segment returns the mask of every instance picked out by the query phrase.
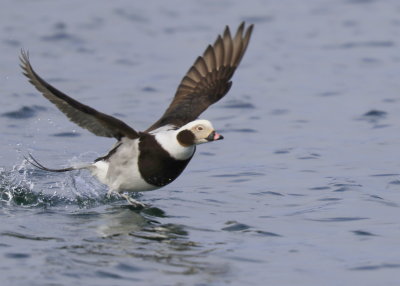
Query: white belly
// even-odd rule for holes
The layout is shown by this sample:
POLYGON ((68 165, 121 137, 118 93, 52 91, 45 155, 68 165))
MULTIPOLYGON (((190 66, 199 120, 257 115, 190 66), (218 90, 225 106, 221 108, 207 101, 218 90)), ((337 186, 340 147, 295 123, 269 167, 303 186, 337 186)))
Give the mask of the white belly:
POLYGON ((116 151, 116 153, 111 156, 108 161, 99 161, 94 163, 90 169, 93 175, 97 177, 99 181, 109 186, 110 191, 120 192, 127 191, 138 192, 154 190, 160 188, 149 184, 141 177, 138 166, 138 158, 136 154, 138 153, 138 140, 134 140, 126 139, 116 151))

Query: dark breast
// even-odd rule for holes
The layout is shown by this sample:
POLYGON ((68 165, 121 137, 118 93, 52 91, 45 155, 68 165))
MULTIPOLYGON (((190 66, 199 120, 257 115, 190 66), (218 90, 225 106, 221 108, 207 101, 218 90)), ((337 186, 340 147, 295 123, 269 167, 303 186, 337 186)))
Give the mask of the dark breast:
POLYGON ((138 163, 140 172, 143 178, 148 183, 160 187, 167 185, 176 179, 182 172, 190 161, 192 157, 186 160, 177 160, 171 157, 168 152, 163 149, 159 143, 155 140, 154 136, 147 134, 141 134, 139 145, 140 154, 138 163))

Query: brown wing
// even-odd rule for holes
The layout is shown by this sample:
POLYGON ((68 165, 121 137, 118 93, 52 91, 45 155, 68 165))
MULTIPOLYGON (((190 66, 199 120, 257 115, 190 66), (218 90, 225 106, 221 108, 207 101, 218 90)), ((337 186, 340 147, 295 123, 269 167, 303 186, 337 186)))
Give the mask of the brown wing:
POLYGON ((194 120, 205 110, 212 104, 221 99, 230 89, 232 82, 230 81, 244 54, 248 45, 253 28, 252 24, 246 30, 244 21, 239 27, 234 38, 231 37, 229 27, 226 27, 222 37, 219 35, 213 46, 209 45, 203 55, 198 58, 182 80, 179 86, 172 102, 161 118, 146 131, 153 130, 165 125, 170 124, 180 127, 194 120))
POLYGON ((29 61, 29 57, 27 52, 21 50, 21 68, 23 69, 23 73, 36 88, 39 91, 62 112, 73 122, 81 127, 86 129, 98 136, 110 137, 114 137, 119 140, 123 137, 127 137, 133 139, 139 137, 137 132, 119 119, 100 112, 92 108, 77 101, 58 90, 41 78, 33 69, 29 61))

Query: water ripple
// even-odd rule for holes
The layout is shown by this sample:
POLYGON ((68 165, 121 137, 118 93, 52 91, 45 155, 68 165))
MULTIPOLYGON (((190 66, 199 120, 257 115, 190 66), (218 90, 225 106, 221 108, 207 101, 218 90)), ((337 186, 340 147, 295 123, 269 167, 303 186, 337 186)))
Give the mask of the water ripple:
POLYGON ((45 109, 47 108, 40 106, 35 105, 31 106, 24 106, 17 110, 3 113, 1 115, 2 117, 6 117, 12 119, 28 119, 36 116, 38 112, 47 110, 45 109))
POLYGON ((81 136, 81 134, 77 132, 59 132, 61 133, 56 133, 52 134, 52 136, 57 137, 77 137, 81 136))
POLYGON ((314 219, 308 219, 312 221, 327 222, 346 222, 353 221, 366 220, 370 218, 364 217, 332 217, 332 218, 314 219))
POLYGON ((370 232, 361 230, 356 230, 351 232, 355 234, 355 235, 362 236, 376 236, 376 235, 370 232))
POLYGON ((237 109, 255 109, 255 106, 251 103, 246 101, 235 99, 237 100, 228 100, 223 106, 224 108, 237 109))
POLYGON ((1 231, 0 236, 5 236, 12 237, 20 239, 23 239, 37 241, 47 241, 52 240, 60 242, 64 241, 64 239, 52 237, 47 237, 37 236, 20 233, 14 232, 10 232, 11 231, 7 232, 2 232, 1 231))
POLYGON ((382 263, 384 264, 370 265, 361 266, 350 268, 350 270, 365 271, 377 270, 384 269, 391 269, 396 268, 394 269, 400 268, 400 264, 398 263, 382 263))
POLYGON ((335 45, 325 46, 326 49, 347 49, 366 48, 390 48, 395 46, 396 44, 392 41, 389 40, 385 41, 376 41, 356 42, 349 42, 337 45, 335 45))
POLYGON ((229 221, 225 223, 227 226, 222 228, 223 231, 234 232, 253 233, 257 235, 259 235, 267 237, 280 237, 282 236, 276 233, 267 231, 254 229, 254 228, 246 224, 235 221, 229 221))

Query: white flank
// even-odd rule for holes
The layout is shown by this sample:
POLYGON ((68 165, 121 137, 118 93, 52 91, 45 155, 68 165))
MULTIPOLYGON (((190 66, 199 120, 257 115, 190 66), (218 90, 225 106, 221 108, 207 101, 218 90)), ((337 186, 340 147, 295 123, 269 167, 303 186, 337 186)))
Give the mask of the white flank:
POLYGON ((107 174, 109 166, 109 163, 101 160, 102 161, 98 161, 93 164, 92 165, 89 169, 91 171, 92 175, 97 177, 100 182, 104 184, 107 184, 107 174))
POLYGON ((119 146, 115 153, 109 158, 108 162, 103 161, 99 161, 93 164, 91 170, 92 174, 96 176, 100 181, 110 187, 110 191, 121 192, 126 191, 139 192, 152 190, 160 188, 149 184, 143 180, 140 174, 138 166, 138 146, 139 140, 135 139, 134 140, 123 138, 121 146, 119 146))

